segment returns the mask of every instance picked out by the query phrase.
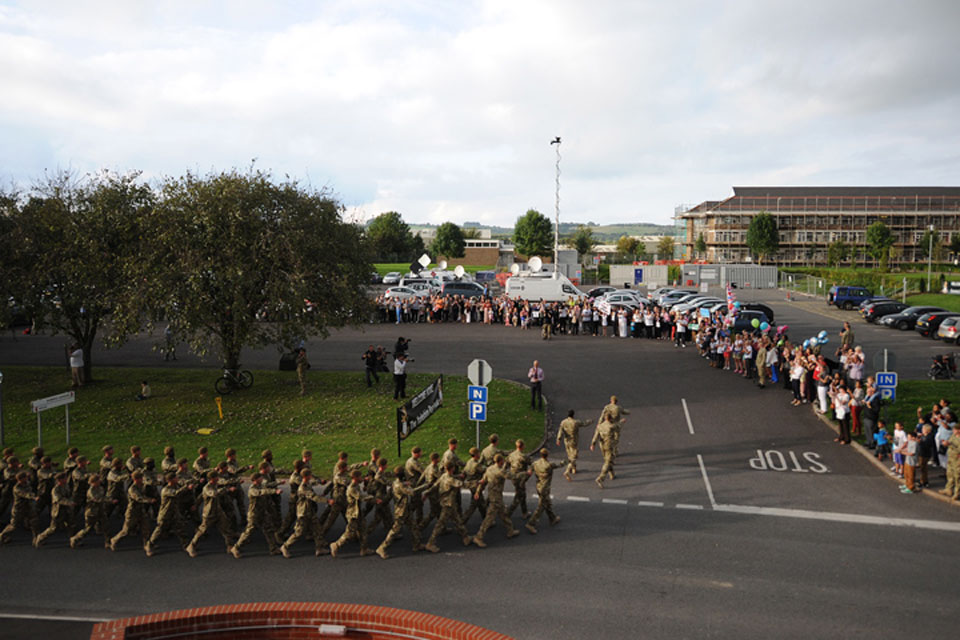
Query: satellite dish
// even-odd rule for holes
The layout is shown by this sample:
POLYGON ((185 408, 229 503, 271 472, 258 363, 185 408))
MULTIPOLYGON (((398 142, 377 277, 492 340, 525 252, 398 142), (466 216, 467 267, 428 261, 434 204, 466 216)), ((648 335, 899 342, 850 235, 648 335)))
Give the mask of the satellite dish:
POLYGON ((513 263, 510 268, 510 271, 512 275, 518 275, 520 271, 520 265, 516 263, 513 263))
POLYGON ((528 265, 531 271, 535 272, 539 272, 542 267, 542 262, 541 258, 534 256, 528 261, 528 265))
POLYGON ((439 270, 445 270, 448 264, 446 260, 441 259, 437 265, 439 270))
POLYGON ((461 265, 457 265, 454 270, 454 274, 455 274, 457 278, 462 278, 465 273, 465 268, 461 265))

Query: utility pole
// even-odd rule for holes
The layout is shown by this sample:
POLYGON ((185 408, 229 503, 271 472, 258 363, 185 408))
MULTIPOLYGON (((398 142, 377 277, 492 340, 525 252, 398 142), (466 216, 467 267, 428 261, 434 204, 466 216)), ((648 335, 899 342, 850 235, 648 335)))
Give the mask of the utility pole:
POLYGON ((555 232, 554 255, 554 279, 557 279, 559 275, 559 264, 558 260, 559 242, 559 205, 560 199, 559 195, 560 185, 560 150, 561 138, 558 136, 549 143, 552 145, 556 144, 556 188, 555 211, 555 232))
POLYGON ((928 271, 927 284, 926 289, 927 293, 931 293, 931 279, 932 257, 932 251, 934 230, 934 226, 932 223, 929 227, 930 234, 929 238, 928 257, 928 271))

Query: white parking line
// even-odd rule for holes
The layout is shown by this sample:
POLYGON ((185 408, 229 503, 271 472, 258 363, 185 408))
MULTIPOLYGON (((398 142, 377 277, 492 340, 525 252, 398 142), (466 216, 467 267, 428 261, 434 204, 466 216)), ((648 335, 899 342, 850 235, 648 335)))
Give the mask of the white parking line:
POLYGON ((110 620, 110 618, 84 617, 76 616, 41 615, 37 614, 0 613, 0 619, 22 619, 37 620, 54 621, 98 623, 110 620))
POLYGON ((686 419, 688 425, 689 433, 694 436, 694 430, 688 408, 685 398, 682 398, 682 404, 686 418, 686 419))
POLYGON ((714 495, 711 484, 708 477, 702 456, 697 453, 697 457, 706 489, 710 502, 712 508, 716 508, 717 504, 714 495))
POLYGON ((655 507, 663 507, 665 503, 656 501, 638 501, 638 506, 655 507))
POLYGON ((882 526, 893 526, 955 532, 960 532, 960 522, 935 521, 841 513, 783 508, 750 506, 744 505, 715 505, 715 510, 725 512, 765 516, 782 517, 862 524, 868 524, 882 526))
POLYGON ((590 502, 590 498, 586 497, 574 496, 567 496, 567 500, 569 501, 582 502, 590 502))
POLYGON ((622 505, 629 504, 627 500, 623 499, 603 498, 601 502, 608 504, 624 504, 622 505))
POLYGON ((678 509, 695 510, 701 510, 704 508, 703 505, 699 505, 682 503, 677 503, 674 507, 678 509))

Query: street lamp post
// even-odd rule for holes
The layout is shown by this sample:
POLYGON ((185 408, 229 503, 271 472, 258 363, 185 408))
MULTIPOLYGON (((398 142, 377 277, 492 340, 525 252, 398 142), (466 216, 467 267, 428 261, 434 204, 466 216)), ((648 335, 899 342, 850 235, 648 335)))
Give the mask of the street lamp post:
POLYGON ((930 293, 931 289, 931 279, 932 257, 932 250, 934 230, 934 225, 930 224, 929 229, 930 233, 929 237, 928 258, 928 272, 926 292, 930 293))
POLYGON ((561 138, 558 136, 549 143, 552 145, 556 144, 556 188, 555 211, 555 232, 554 255, 554 278, 559 278, 559 264, 558 260, 559 240, 559 205, 560 173, 560 150, 561 138))

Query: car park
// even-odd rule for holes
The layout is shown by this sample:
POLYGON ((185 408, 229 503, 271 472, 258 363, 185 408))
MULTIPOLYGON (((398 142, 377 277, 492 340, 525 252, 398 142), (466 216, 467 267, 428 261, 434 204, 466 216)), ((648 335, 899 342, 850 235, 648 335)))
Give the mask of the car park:
POLYGON ((856 286, 835 286, 830 288, 827 298, 827 305, 833 305, 846 310, 850 310, 873 295, 867 288, 856 286))
POLYGON ((949 311, 936 311, 921 315, 916 321, 915 330, 921 335, 925 337, 930 337, 935 339, 937 336, 937 331, 941 323, 947 318, 960 316, 960 313, 949 311))
POLYGON ((921 315, 934 311, 945 311, 941 308, 932 306, 914 306, 909 307, 898 313, 884 316, 880 322, 885 326, 894 327, 900 330, 906 330, 914 328, 916 322, 921 315))
POLYGON ((875 302, 869 303, 859 311, 866 322, 876 322, 885 316, 899 313, 909 307, 909 305, 891 300, 885 301, 881 300, 875 302))
POLYGON ((668 302, 674 301, 688 295, 694 295, 698 293, 697 291, 675 289, 667 293, 661 295, 657 298, 655 298, 661 306, 668 302))
POLYGON ((396 286, 386 289, 385 298, 390 299, 409 299, 419 297, 423 294, 409 287, 396 286))
POLYGON ((587 293, 587 297, 592 298, 602 298, 605 294, 616 291, 616 288, 611 286, 601 286, 590 289, 587 293))
POLYGON ((893 302, 893 300, 888 297, 884 296, 871 296, 861 302, 858 306, 858 311, 863 309, 870 304, 878 302, 893 302))
POLYGON ((395 285, 400 284, 402 274, 398 272, 389 272, 382 277, 382 283, 386 285, 395 285))
POLYGON ((647 297, 652 300, 657 301, 663 296, 671 292, 676 291, 676 288, 672 287, 662 287, 648 292, 647 297))
POLYGON ((938 327, 936 335, 941 340, 945 342, 950 342, 957 343, 960 336, 960 316, 952 316, 943 320, 938 327))
POLYGON ((458 295, 472 298, 484 296, 484 287, 474 282, 462 281, 448 281, 443 284, 441 292, 444 295, 458 295))
POLYGON ((670 300, 669 297, 660 304, 666 309, 674 309, 677 305, 692 301, 696 298, 703 297, 703 294, 695 293, 688 293, 670 300))
POLYGON ((612 305, 624 303, 628 303, 632 305, 632 308, 638 306, 643 306, 649 302, 646 299, 628 292, 620 291, 609 293, 602 299, 612 305))
POLYGON ((720 299, 712 296, 698 296, 689 300, 676 305, 672 307, 672 310, 682 313, 698 308, 704 304, 711 302, 724 302, 720 299))

